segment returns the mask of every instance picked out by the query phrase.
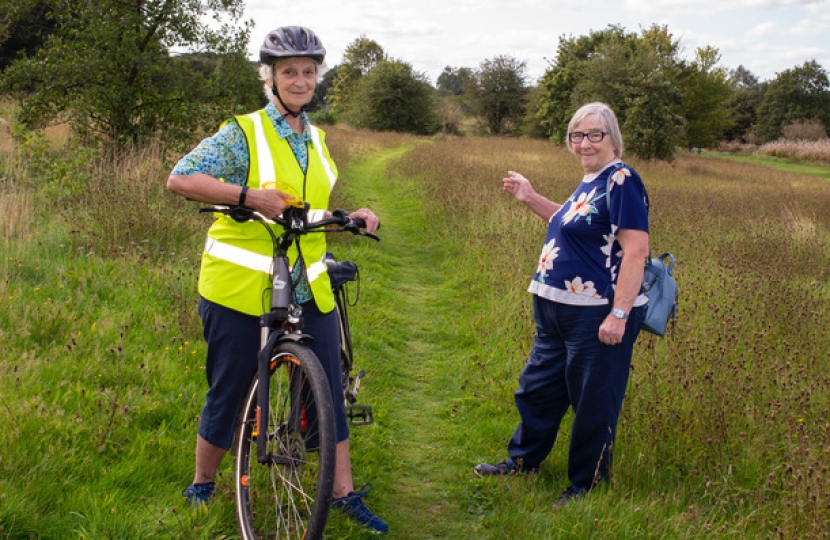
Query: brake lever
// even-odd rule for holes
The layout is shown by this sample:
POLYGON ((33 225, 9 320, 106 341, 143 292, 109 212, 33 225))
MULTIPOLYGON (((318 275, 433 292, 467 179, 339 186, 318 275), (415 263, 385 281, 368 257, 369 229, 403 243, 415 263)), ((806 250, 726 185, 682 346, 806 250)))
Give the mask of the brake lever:
POLYGON ((376 235, 372 233, 362 231, 366 227, 365 220, 358 218, 348 218, 347 222, 342 226, 342 230, 348 231, 354 234, 368 237, 376 241, 380 241, 380 238, 376 235))

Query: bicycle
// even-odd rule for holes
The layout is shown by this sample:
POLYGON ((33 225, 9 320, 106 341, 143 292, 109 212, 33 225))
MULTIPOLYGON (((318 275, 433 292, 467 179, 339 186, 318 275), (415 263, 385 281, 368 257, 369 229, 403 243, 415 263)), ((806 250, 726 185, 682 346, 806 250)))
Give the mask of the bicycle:
MULTIPOLYGON (((331 503, 335 461, 335 430, 331 395, 325 373, 317 357, 308 346, 310 336, 303 334, 302 307, 292 304, 294 284, 291 279, 287 250, 299 236, 315 233, 349 232, 379 240, 378 236, 361 230, 365 225, 361 220, 350 218, 345 211, 335 210, 330 218, 308 222, 308 205, 299 201, 298 206, 288 206, 281 217, 270 219, 246 207, 218 206, 199 209, 203 212, 220 212, 240 222, 252 220, 263 224, 269 232, 274 246, 269 311, 260 317, 261 335, 257 369, 243 403, 233 443, 236 514, 243 540, 270 538, 290 538, 316 540, 322 537, 331 503), (279 236, 270 224, 280 224, 284 230, 279 236)), ((347 311, 346 282, 356 279, 357 269, 353 263, 337 262, 331 255, 325 262, 337 278, 332 280, 341 338, 341 367, 344 379, 343 388, 351 425, 364 425, 372 422, 371 407, 354 403, 363 371, 352 379, 353 358, 347 311)))

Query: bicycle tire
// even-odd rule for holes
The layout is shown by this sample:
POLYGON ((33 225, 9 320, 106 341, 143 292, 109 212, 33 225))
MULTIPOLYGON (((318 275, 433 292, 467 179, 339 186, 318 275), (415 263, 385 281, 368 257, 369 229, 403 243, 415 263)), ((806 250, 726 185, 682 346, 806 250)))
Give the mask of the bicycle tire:
POLYGON ((315 354, 304 345, 285 341, 275 347, 271 361, 269 424, 267 429, 269 461, 265 464, 259 464, 257 449, 257 401, 258 381, 255 375, 245 398, 236 436, 235 493, 237 516, 242 540, 285 539, 317 540, 322 538, 331 501, 335 464, 335 432, 331 394, 325 373, 315 354))

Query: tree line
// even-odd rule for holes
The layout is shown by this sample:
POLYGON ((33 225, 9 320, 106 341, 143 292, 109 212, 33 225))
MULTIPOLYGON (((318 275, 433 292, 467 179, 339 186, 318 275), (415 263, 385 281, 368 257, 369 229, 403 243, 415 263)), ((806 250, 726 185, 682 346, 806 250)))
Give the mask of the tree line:
MULTIPOLYGON (((732 71, 720 66, 720 52, 712 46, 697 48, 692 61, 682 58, 680 43, 665 26, 655 25, 635 33, 613 25, 585 36, 560 38, 555 57, 538 82, 528 80, 525 62, 505 54, 484 60, 476 67, 446 67, 433 84, 406 61, 388 57, 381 44, 361 35, 347 46, 341 62, 324 73, 310 108, 317 122, 343 122, 359 128, 399 131, 428 135, 440 132, 458 134, 471 129, 483 135, 547 137, 561 143, 569 119, 581 103, 604 100, 617 112, 630 153, 646 159, 672 159, 677 147, 713 147, 723 140, 762 144, 792 132, 822 137, 830 123, 830 84, 826 70, 813 59, 777 74, 774 79, 762 82, 742 65, 732 71)), ((180 143, 228 116, 262 106, 263 96, 255 65, 245 56, 252 24, 242 20, 243 0, 141 0, 128 4, 114 0, 0 0, 0 90, 17 98, 21 124, 34 127, 58 121, 69 122, 74 132, 85 140, 119 145, 140 143, 154 137, 180 143), (211 16, 225 21, 218 29, 202 22, 211 16)))

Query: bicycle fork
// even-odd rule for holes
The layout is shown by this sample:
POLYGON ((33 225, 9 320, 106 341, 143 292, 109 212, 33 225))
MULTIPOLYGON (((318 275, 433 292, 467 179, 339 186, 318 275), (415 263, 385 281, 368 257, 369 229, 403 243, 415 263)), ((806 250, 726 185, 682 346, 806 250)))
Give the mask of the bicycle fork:
POLYGON ((290 273, 287 256, 279 255, 273 258, 272 290, 270 311, 260 317, 261 335, 261 346, 258 356, 258 382, 255 436, 257 436, 257 456, 259 464, 273 464, 276 458, 273 454, 269 454, 267 449, 269 420, 271 366, 272 354, 280 335, 279 329, 284 327, 286 322, 291 322, 289 316, 289 308, 291 300, 290 273))

